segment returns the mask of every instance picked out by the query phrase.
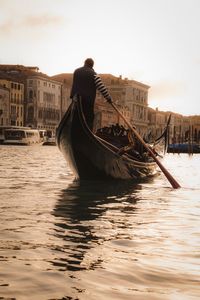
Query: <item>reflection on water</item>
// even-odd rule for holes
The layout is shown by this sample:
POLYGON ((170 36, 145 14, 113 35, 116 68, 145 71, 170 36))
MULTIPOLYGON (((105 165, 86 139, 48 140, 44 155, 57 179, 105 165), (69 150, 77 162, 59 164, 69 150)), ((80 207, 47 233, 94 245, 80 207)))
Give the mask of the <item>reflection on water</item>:
POLYGON ((200 252, 199 247, 200 206, 199 201, 200 190, 199 155, 189 157, 185 155, 167 155, 164 164, 180 183, 182 188, 177 190, 173 190, 162 174, 145 182, 134 184, 130 182, 74 182, 72 174, 61 155, 56 147, 20 147, 0 146, 0 266, 0 299, 35 300, 72 300, 151 299, 169 300, 174 299, 199 299, 200 294, 199 265, 200 252))
MULTIPOLYGON (((133 213, 135 208, 134 206, 137 200, 137 189, 141 189, 141 186, 134 185, 130 182, 125 182, 111 183, 84 181, 86 182, 75 182, 69 185, 67 189, 62 191, 60 198, 55 207, 53 214, 61 221, 54 224, 57 226, 56 233, 56 237, 62 238, 66 244, 67 242, 67 256, 60 262, 53 262, 54 265, 62 265, 62 267, 73 271, 77 271, 85 269, 93 269, 98 265, 100 267, 101 260, 94 262, 89 266, 82 265, 85 253, 96 245, 101 244, 105 241, 110 239, 117 238, 117 236, 106 235, 105 228, 100 222, 104 223, 102 219, 108 209, 112 210, 120 209, 120 211, 126 213, 128 203, 133 206, 131 209, 133 213), (124 208, 123 205, 126 201, 126 205, 124 208), (101 227, 104 227, 103 232, 101 227)), ((112 219, 113 227, 120 221, 112 219)), ((126 228, 126 224, 121 224, 121 228, 126 228)))

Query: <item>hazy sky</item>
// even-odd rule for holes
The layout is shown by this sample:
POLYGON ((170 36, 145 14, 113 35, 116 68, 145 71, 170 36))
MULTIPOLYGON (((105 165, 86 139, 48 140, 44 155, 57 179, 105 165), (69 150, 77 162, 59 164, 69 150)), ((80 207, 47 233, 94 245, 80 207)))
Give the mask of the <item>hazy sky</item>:
POLYGON ((94 57, 96 73, 109 73, 117 76, 121 75, 144 83, 151 86, 149 93, 149 106, 163 110, 169 110, 186 115, 195 114, 200 114, 200 0, 65 0, 0 0, 0 64, 18 64, 39 66, 40 71, 50 75, 73 72, 75 68, 81 66, 86 57, 94 57))

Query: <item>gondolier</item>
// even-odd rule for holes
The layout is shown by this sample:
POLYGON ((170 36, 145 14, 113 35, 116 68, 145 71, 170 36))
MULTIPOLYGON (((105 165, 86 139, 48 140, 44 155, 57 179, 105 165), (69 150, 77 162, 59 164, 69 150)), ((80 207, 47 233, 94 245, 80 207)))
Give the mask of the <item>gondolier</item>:
MULTIPOLYGON (((162 149, 165 154, 168 137, 170 118, 168 120, 167 125, 163 133, 153 143, 148 145, 133 126, 128 122, 122 113, 112 101, 111 97, 102 82, 100 77, 96 74, 93 68, 94 61, 89 57, 85 62, 83 67, 76 70, 75 69, 71 94, 71 99, 77 94, 76 101, 72 102, 61 120, 56 132, 56 138, 57 144, 70 166, 70 167, 77 179, 88 180, 108 180, 112 179, 123 180, 140 180, 153 175, 157 173, 158 166, 171 184, 173 188, 179 188, 180 186, 177 182, 157 158, 159 154, 154 146, 160 146, 158 151, 162 149), (98 135, 92 132, 92 128, 94 116, 93 109, 97 88, 126 124, 131 132, 137 140, 137 144, 132 139, 122 136, 123 140, 118 136, 113 135, 115 139, 112 137, 98 135)), ((103 130, 99 130, 100 135, 103 130)))
POLYGON ((109 103, 112 103, 112 99, 108 92, 99 75, 93 70, 94 62, 92 58, 87 58, 84 63, 84 66, 79 68, 74 71, 73 80, 70 97, 72 100, 74 96, 77 95, 81 96, 82 102, 83 111, 86 119, 86 121, 90 129, 92 130, 93 126, 94 116, 94 106, 96 94, 96 90, 98 90, 109 103))

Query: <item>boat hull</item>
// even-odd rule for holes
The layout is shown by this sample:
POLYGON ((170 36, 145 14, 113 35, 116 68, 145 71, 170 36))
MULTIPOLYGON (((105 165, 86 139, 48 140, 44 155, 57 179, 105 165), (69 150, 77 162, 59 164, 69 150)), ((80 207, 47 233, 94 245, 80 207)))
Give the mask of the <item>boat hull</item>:
POLYGON ((138 180, 150 176, 155 175, 157 168, 157 164, 154 162, 143 162, 131 159, 126 155, 121 155, 109 147, 101 140, 91 132, 86 123, 83 115, 80 101, 73 102, 61 121, 57 131, 57 145, 68 163, 76 178, 87 180, 96 179, 101 180, 113 179, 126 180, 131 179, 138 180))

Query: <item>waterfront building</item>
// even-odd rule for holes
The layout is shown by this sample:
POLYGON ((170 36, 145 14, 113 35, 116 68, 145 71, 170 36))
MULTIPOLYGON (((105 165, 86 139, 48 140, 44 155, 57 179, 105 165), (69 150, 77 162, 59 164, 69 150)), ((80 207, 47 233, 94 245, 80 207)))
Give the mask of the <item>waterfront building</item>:
POLYGON ((70 95, 71 89, 69 84, 65 78, 62 84, 62 94, 61 101, 62 99, 61 104, 61 115, 63 116, 71 103, 70 95))
POLYGON ((194 142, 200 143, 200 117, 199 115, 196 115, 188 117, 190 118, 191 131, 191 135, 194 142))
POLYGON ((147 85, 134 80, 122 79, 122 76, 116 77, 112 75, 108 74, 102 74, 101 76, 111 95, 114 102, 118 104, 122 107, 128 107, 130 112, 130 122, 134 127, 135 125, 137 129, 142 135, 146 132, 148 124, 148 89, 151 88, 147 85))
POLYGON ((170 143, 180 143, 185 141, 185 133, 187 129, 187 125, 188 119, 183 117, 181 114, 173 113, 171 113, 171 118, 169 135, 170 137, 170 143))
MULTIPOLYGON (((2 85, 0 95, 6 91, 8 101, 0 99, 0 123, 18 126, 29 126, 47 130, 54 133, 59 121, 66 111, 71 102, 70 96, 73 74, 71 73, 58 74, 51 77, 43 73, 39 72, 39 68, 34 66, 8 65, 0 65, 0 84, 2 85), (9 109, 4 109, 9 102, 9 109), (2 110, 5 115, 2 117, 2 110)), ((117 77, 110 74, 100 74, 101 77, 111 95, 114 102, 128 121, 135 126, 141 135, 150 132, 156 137, 162 132, 166 124, 169 114, 171 114, 170 135, 170 142, 193 141, 200 141, 200 116, 191 116, 187 117, 171 112, 165 112, 148 108, 148 94, 149 86, 140 82, 134 80, 122 79, 122 76, 117 77)), ((95 107, 95 129, 117 123, 125 125, 117 113, 105 100, 102 95, 97 92, 95 107)))
MULTIPOLYGON (((95 112, 94 129, 94 131, 96 131, 100 128, 113 125, 117 123, 125 127, 127 127, 127 126, 124 121, 119 115, 113 108, 110 104, 103 100, 101 95, 99 94, 101 93, 97 93, 94 112, 95 112)), ((127 121, 130 122, 131 116, 131 114, 129 108, 118 104, 116 104, 118 108, 127 121)))
POLYGON ((166 126, 169 116, 171 115, 170 123, 169 128, 168 135, 169 133, 169 143, 185 142, 185 136, 188 126, 188 118, 184 118, 181 114, 174 113, 169 111, 160 111, 157 107, 156 109, 150 108, 148 110, 148 118, 149 122, 148 131, 152 138, 154 139, 160 136, 161 134, 164 130, 166 126))
POLYGON ((41 129, 45 129, 53 133, 54 133, 57 126, 61 118, 61 104, 62 88, 62 84, 43 73, 39 72, 39 68, 34 66, 10 65, 0 65, 0 76, 5 84, 5 80, 12 82, 14 84, 8 86, 11 92, 11 125, 25 126, 29 126, 35 128, 41 129), (17 106, 19 100, 22 108, 20 108, 23 116, 19 122, 16 118, 18 114, 18 108, 13 107, 14 105, 17 106), (21 97, 16 96, 18 95, 17 90, 21 92, 21 97))
POLYGON ((10 125, 17 126, 24 126, 24 84, 21 82, 13 78, 14 79, 7 78, 7 76, 6 75, 3 79, 2 75, 0 79, 0 84, 10 90, 10 125))
POLYGON ((196 142, 199 143, 200 141, 200 116, 196 115, 197 116, 184 116, 180 114, 168 111, 161 111, 157 109, 159 108, 154 109, 149 107, 148 112, 148 121, 149 119, 148 131, 151 135, 152 139, 158 137, 163 131, 166 126, 167 121, 169 116, 171 115, 171 118, 169 128, 169 143, 183 143, 187 142, 192 143, 196 142))
POLYGON ((168 118, 170 114, 170 112, 168 112, 160 111, 157 107, 156 109, 150 108, 148 108, 148 126, 147 135, 150 135, 152 139, 155 139, 161 135, 165 128, 167 123, 168 118))
POLYGON ((143 134, 147 131, 148 123, 148 90, 150 87, 142 83, 133 80, 132 79, 127 87, 126 98, 126 103, 129 107, 131 111, 132 121, 133 125, 135 125, 139 130, 142 135, 143 132, 143 134))
POLYGON ((0 86, 0 126, 5 126, 10 125, 10 90, 7 88, 1 85, 0 86))
POLYGON ((61 84, 56 81, 51 79, 47 76, 35 73, 36 74, 31 74, 27 76, 26 81, 26 91, 25 114, 25 122, 26 126, 35 127, 39 129, 45 129, 53 133, 55 130, 61 118, 61 84))
POLYGON ((65 73, 61 74, 58 74, 54 76, 51 77, 52 80, 56 80, 56 81, 61 83, 62 87, 61 105, 61 117, 62 117, 68 108, 71 102, 70 95, 72 82, 73 74, 71 73, 65 73))
POLYGON ((193 119, 189 116, 184 116, 180 114, 172 112, 171 113, 170 132, 170 143, 181 143, 190 142, 194 141, 194 128, 192 120, 193 119))

